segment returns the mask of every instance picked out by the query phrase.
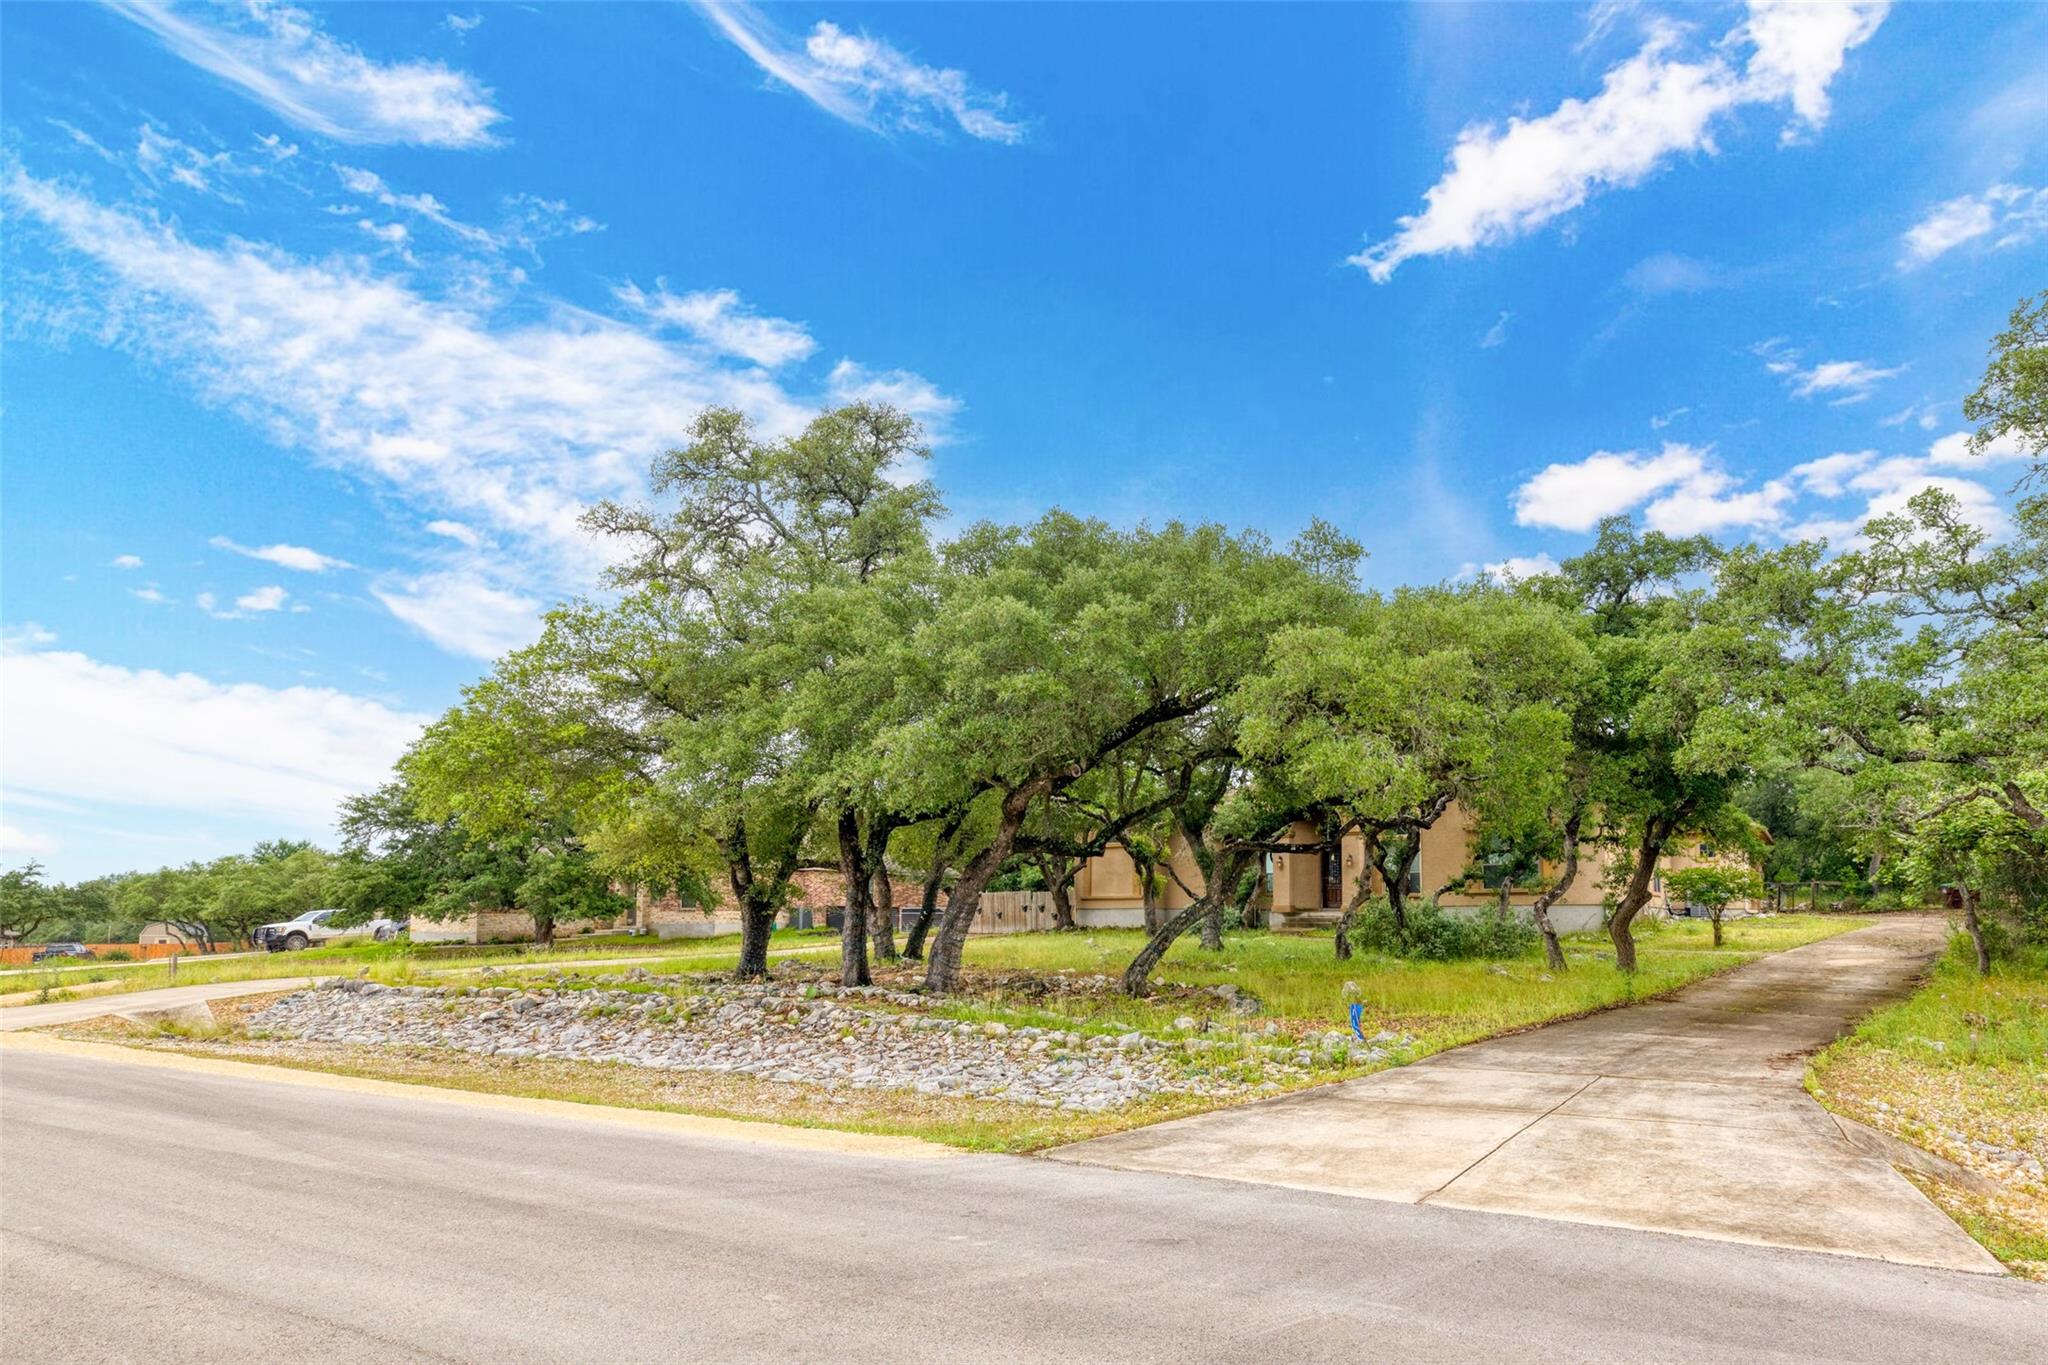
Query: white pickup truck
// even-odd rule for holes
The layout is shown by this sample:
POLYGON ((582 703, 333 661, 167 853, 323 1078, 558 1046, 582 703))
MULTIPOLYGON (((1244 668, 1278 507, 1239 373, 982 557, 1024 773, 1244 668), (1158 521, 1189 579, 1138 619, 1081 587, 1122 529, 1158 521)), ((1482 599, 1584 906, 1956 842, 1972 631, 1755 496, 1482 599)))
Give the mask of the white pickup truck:
POLYGON ((331 919, 347 912, 332 907, 307 911, 291 920, 258 926, 253 935, 255 944, 274 952, 302 950, 308 947, 363 940, 390 941, 400 931, 400 926, 390 919, 378 918, 345 927, 331 925, 331 919))

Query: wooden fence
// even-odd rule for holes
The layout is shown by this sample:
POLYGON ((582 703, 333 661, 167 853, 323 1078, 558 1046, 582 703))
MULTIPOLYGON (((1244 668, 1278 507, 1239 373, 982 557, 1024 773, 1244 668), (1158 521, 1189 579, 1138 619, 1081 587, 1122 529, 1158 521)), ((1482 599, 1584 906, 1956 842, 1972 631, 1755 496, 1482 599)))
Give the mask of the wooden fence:
POLYGON ((1046 891, 1002 891, 984 893, 970 933, 978 935, 1049 931, 1056 927, 1052 896, 1046 891))
MULTIPOLYGON (((98 959, 104 960, 109 953, 124 953, 133 961, 156 960, 181 954, 188 957, 205 955, 193 945, 162 943, 144 945, 128 942, 124 943, 95 943, 86 945, 98 959)), ((39 944, 19 944, 0 948, 0 965, 11 966, 31 965, 34 954, 44 946, 39 944)), ((81 966, 81 959, 50 960, 49 966, 81 966)), ((214 952, 235 951, 237 945, 224 943, 215 945, 214 952)))

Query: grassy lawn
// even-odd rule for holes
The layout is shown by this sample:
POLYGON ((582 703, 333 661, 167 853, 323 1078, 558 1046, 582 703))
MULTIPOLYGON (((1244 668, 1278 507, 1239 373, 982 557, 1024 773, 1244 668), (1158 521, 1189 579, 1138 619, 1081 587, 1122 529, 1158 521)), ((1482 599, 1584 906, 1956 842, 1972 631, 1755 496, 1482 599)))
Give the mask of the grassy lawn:
POLYGON ((1157 1031, 1181 1014, 1206 1019, 1230 1013, 1209 988, 1229 984, 1259 1000, 1258 1021, 1273 1021, 1290 1034, 1349 1030, 1348 1003, 1364 1004, 1364 1031, 1388 1030, 1417 1038, 1416 1055, 1661 994, 1767 953, 1812 942, 1875 922, 1867 917, 1794 915, 1730 922, 1722 949, 1712 948, 1709 925, 1695 920, 1639 926, 1640 970, 1632 976, 1616 971, 1605 935, 1566 936, 1567 972, 1550 974, 1538 948, 1518 960, 1434 963, 1367 954, 1339 963, 1328 935, 1231 934, 1223 954, 1205 953, 1191 935, 1175 946, 1156 971, 1150 1000, 1128 1000, 1114 984, 1144 938, 1136 929, 977 938, 967 944, 968 985, 980 1009, 1048 1012, 1087 1026, 1157 1031), (1049 989, 1062 978, 1105 977, 1106 984, 1067 990, 1049 989))
MULTIPOLYGON (((539 970, 594 960, 644 958, 650 965, 669 962, 698 964, 680 970, 730 970, 738 961, 738 936, 685 940, 659 940, 641 936, 611 935, 567 940, 551 951, 524 945, 415 945, 408 942, 368 943, 248 956, 180 958, 175 977, 167 960, 62 972, 27 972, 0 978, 0 1008, 180 986, 309 976, 350 975, 367 970, 372 978, 394 984, 489 966, 539 970)), ((827 951, 837 944, 836 933, 819 930, 776 934, 773 952, 827 951)))
POLYGON ((2048 1280, 2048 1100, 2048 953, 1999 960, 1988 980, 1977 976, 1960 937, 1920 991, 1905 1001, 1871 1015, 1851 1034, 1817 1055, 1808 1071, 1807 1088, 1830 1108, 1956 1162, 1995 1184, 1998 1193, 1973 1192, 1937 1181, 1915 1181, 2003 1263, 2030 1278, 2048 1280))
MULTIPOLYGON (((1762 955, 1863 926, 1868 918, 1787 916, 1732 924, 1724 948, 1713 949, 1704 923, 1659 924, 1643 935, 1641 970, 1632 978, 1613 969, 1602 937, 1568 939, 1569 971, 1550 974, 1538 954, 1502 962, 1425 963, 1372 955, 1336 962, 1329 937, 1232 933, 1220 956, 1183 942, 1161 964, 1150 999, 1129 1001, 1115 988, 1119 974, 1143 939, 1134 929, 971 939, 963 994, 935 1008, 940 1015, 1094 1034, 1136 1031, 1176 1040, 1173 1060, 1191 1074, 1241 1068, 1247 1080, 1266 1080, 1268 1092, 1359 1076, 1463 1043, 1660 994, 1762 955), (1367 1038, 1384 1029, 1400 1038, 1375 1059, 1316 1041, 1349 1029, 1348 1006, 1360 1001, 1367 1038), (1225 984, 1258 1001, 1256 1013, 1240 1012, 1212 989, 1225 984), (1301 1042, 1284 1067, 1268 1065, 1276 1046, 1301 1042)), ((1158 1097, 1096 1114, 902 1090, 828 1090, 740 1075, 657 1070, 621 1064, 476 1056, 432 1046, 367 1047, 248 1037, 238 1023, 264 1003, 259 999, 216 1006, 225 1027, 216 1037, 105 1021, 66 1030, 68 1034, 382 1079, 518 1095, 912 1136, 974 1149, 1027 1151, 1200 1111, 1231 1100, 1181 1095, 1158 1097)), ((373 980, 472 985, 515 958, 428 965, 391 951, 369 963, 373 980)), ((834 941, 777 936, 776 978, 792 984, 835 979, 834 941)), ((721 974, 737 964, 736 946, 702 944, 688 951, 636 955, 652 973, 721 974)), ((576 987, 622 971, 551 957, 547 985, 576 987)), ((877 970, 877 983, 908 988, 920 975, 912 967, 877 970)), ((682 1005, 693 987, 675 991, 682 1005)))

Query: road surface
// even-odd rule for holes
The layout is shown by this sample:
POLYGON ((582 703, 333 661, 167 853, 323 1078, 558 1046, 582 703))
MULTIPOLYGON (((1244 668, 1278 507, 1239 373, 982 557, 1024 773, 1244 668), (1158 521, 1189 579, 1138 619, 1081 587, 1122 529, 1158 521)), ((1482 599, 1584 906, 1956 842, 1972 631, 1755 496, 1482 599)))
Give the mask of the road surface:
POLYGON ((926 1361, 1569 1360, 2019 1361, 2048 1359, 2048 1291, 2008 1279, 1584 1225, 1022 1158, 962 1155, 919 1160, 685 1137, 574 1117, 553 1117, 6 1048, 0 1048, 0 1254, 8 1354, 23 1361, 926 1361))

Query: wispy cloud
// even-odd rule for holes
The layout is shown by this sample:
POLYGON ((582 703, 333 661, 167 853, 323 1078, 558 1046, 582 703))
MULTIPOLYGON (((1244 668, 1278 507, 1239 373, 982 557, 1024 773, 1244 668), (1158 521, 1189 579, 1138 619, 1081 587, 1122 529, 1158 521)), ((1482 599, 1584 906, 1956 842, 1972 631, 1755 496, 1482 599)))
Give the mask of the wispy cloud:
POLYGON ((1938 204, 1902 236, 1905 254, 1902 264, 1908 267, 1922 265, 1968 243, 1983 242, 1993 250, 2027 244, 2048 231, 2048 187, 2032 188, 2010 184, 1998 184, 1977 195, 1965 195, 1938 204))
POLYGON ((1564 100, 1554 111, 1532 118, 1510 117, 1505 124, 1475 123, 1459 133, 1442 178, 1426 192, 1423 211, 1398 219, 1396 232, 1349 258, 1382 284, 1407 260, 1508 242, 1576 209, 1598 192, 1637 185, 1682 153, 1715 151, 1714 130, 1727 115, 1744 106, 1791 105, 1786 141, 1823 126, 1829 114, 1828 88, 1850 51, 1869 39, 1884 18, 1888 3, 1803 3, 1798 0, 1751 0, 1748 17, 1712 48, 1700 52, 1684 27, 1658 21, 1636 54, 1606 71, 1599 94, 1564 100), (1748 52, 1739 67, 1732 58, 1739 48, 1748 52))
POLYGON ((492 144, 492 130, 505 116, 493 106, 491 92, 470 75, 427 60, 382 63, 323 33, 307 11, 259 0, 202 11, 166 0, 107 0, 111 8, 150 31, 175 54, 232 85, 296 125, 342 142, 465 148, 492 144))
POLYGON ((109 563, 111 567, 123 570, 132 570, 142 568, 145 562, 141 557, 130 553, 123 553, 115 556, 109 563))
POLYGON ((1509 338, 1511 322, 1515 316, 1512 312, 1502 311, 1494 322, 1482 336, 1478 344, 1481 349, 1492 349, 1502 347, 1509 338))
POLYGON ((454 569, 410 578, 396 577, 372 587, 372 594, 397 618, 447 652, 489 660, 531 642, 538 634, 542 601, 493 584, 477 573, 454 569))
POLYGON ((838 119, 877 132, 903 131, 937 136, 949 126, 977 139, 1013 145, 1026 139, 1027 124, 1010 113, 1008 95, 977 89, 963 71, 920 64, 887 42, 864 33, 852 33, 821 20, 799 44, 750 4, 698 0, 697 6, 719 33, 743 51, 772 79, 790 87, 838 119))
MULTIPOLYGON (((783 382, 755 360, 725 361, 708 345, 667 336, 645 320, 610 317, 544 297, 523 296, 517 309, 425 295, 415 279, 381 274, 356 256, 309 260, 235 238, 212 245, 191 240, 171 225, 102 204, 13 167, 0 170, 0 191, 16 233, 32 227, 88 268, 47 287, 69 291, 42 311, 157 359, 209 398, 261 424, 273 438, 398 493, 427 517, 477 536, 475 545, 444 529, 451 560, 433 571, 464 576, 462 593, 424 573, 383 586, 378 599, 407 622, 459 650, 505 635, 494 628, 468 638, 427 625, 432 604, 467 600, 495 616, 590 586, 601 554, 577 525, 580 512, 594 498, 640 496, 649 458, 674 441, 689 413, 714 404, 747 411, 771 436, 795 432, 821 402, 864 397, 893 402, 939 425, 960 406, 922 376, 842 361, 822 380, 783 382)), ((262 557, 290 568, 302 547, 270 546, 262 557)), ((729 322, 764 321, 733 305, 720 314, 729 322)))
POLYGON ((44 796, 154 810, 247 812, 311 834, 329 828, 340 799, 376 784, 428 718, 327 688, 223 684, 193 674, 135 670, 95 660, 81 653, 10 645, 0 657, 9 704, 0 710, 7 764, 8 803, 44 796))
POLYGON ((251 590, 235 599, 235 607, 242 612, 256 614, 279 611, 285 607, 290 595, 282 586, 268 585, 251 590))
POLYGON ((296 571, 318 573, 350 567, 345 560, 305 547, 282 543, 258 547, 244 546, 225 536, 213 536, 208 543, 213 547, 296 571))
POLYGON ((1801 353, 1787 345, 1783 338, 1773 338, 1752 346, 1750 350, 1762 360, 1767 371, 1782 378, 1795 398, 1826 398, 1832 406, 1848 406, 1869 399, 1879 384, 1904 372, 1905 366, 1883 367, 1861 360, 1828 360, 1808 367, 1801 364, 1801 353))
POLYGON ((621 303, 653 320, 685 331, 718 353, 740 357, 771 368, 804 359, 814 352, 817 344, 802 324, 754 312, 732 289, 671 294, 663 282, 657 281, 657 288, 651 295, 629 282, 614 292, 621 303))

